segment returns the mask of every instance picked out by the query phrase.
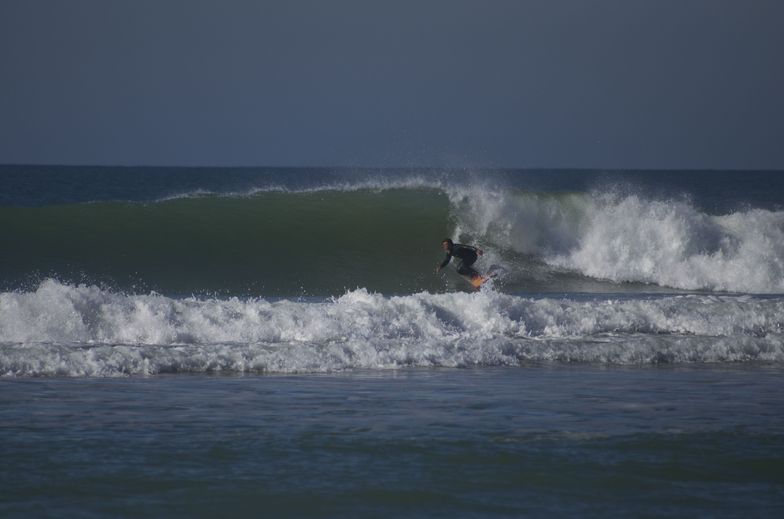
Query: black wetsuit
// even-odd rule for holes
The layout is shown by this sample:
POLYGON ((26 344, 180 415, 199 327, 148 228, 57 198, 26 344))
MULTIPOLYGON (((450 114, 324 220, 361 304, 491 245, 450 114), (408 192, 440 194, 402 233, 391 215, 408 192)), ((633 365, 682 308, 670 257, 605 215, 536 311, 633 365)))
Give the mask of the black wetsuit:
POLYGON ((454 256, 461 261, 457 264, 457 272, 464 276, 475 277, 480 275, 479 272, 472 268, 471 267, 476 261, 478 257, 477 248, 475 247, 459 244, 454 244, 451 249, 447 254, 443 262, 441 263, 440 268, 445 267, 454 256))

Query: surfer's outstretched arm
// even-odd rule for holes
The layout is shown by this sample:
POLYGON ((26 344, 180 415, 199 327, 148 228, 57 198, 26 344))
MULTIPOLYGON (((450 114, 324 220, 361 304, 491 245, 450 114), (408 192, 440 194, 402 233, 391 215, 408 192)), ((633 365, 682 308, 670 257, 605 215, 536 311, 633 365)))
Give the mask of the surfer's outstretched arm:
POLYGON ((437 273, 447 265, 450 261, 452 257, 452 253, 448 252, 444 260, 436 267, 435 272, 437 273))

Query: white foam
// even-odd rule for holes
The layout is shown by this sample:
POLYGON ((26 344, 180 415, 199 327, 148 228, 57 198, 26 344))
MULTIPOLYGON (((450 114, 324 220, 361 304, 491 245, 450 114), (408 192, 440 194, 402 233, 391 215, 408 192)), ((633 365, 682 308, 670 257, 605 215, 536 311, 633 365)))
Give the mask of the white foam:
POLYGON ((686 200, 650 200, 637 195, 595 194, 552 195, 486 190, 470 190, 465 192, 451 191, 451 198, 458 224, 457 233, 498 248, 536 256, 553 266, 578 272, 587 276, 619 282, 640 282, 693 290, 712 290, 755 293, 784 293, 784 212, 752 209, 721 215, 710 215, 700 211, 686 200))
POLYGON ((622 299, 532 299, 485 291, 477 293, 427 294, 389 297, 357 290, 324 302, 272 301, 261 299, 173 299, 158 295, 124 295, 90 286, 69 286, 48 279, 34 292, 0 294, 0 373, 6 375, 108 376, 170 372, 315 372, 358 368, 385 369, 407 366, 517 365, 534 361, 636 363, 669 362, 784 361, 784 298, 763 298, 748 296, 688 296, 622 299))
POLYGON ((222 191, 198 189, 172 194, 154 200, 153 202, 164 202, 182 199, 215 197, 236 198, 248 198, 265 193, 288 193, 293 194, 331 192, 354 192, 363 191, 380 192, 399 189, 432 189, 445 190, 447 185, 445 181, 426 177, 422 175, 410 175, 397 178, 369 177, 352 181, 336 181, 305 187, 290 187, 280 184, 271 184, 252 187, 239 191, 222 191))

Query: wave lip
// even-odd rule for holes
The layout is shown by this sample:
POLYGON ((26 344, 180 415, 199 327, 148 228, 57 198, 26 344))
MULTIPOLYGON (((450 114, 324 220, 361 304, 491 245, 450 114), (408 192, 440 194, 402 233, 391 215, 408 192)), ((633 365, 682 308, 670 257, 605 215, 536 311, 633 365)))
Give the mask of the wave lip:
POLYGON ((125 295, 85 285, 69 286, 50 279, 33 292, 0 294, 0 373, 9 376, 109 376, 181 372, 314 372, 353 369, 388 369, 413 366, 442 367, 517 365, 533 362, 578 362, 631 364, 698 362, 784 361, 784 298, 763 298, 748 296, 679 296, 614 299, 525 298, 493 292, 437 294, 426 293, 389 297, 359 289, 329 300, 317 302, 253 299, 174 299, 155 294, 125 295))

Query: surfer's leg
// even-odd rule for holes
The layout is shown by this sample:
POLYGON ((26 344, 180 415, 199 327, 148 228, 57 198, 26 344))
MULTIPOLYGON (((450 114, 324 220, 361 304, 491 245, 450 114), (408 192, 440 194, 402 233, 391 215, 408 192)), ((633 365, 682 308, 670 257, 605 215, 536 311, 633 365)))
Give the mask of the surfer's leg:
POLYGON ((480 276, 479 272, 470 266, 473 262, 470 264, 466 265, 465 262, 461 262, 457 268, 457 272, 462 275, 473 279, 474 278, 480 276))

